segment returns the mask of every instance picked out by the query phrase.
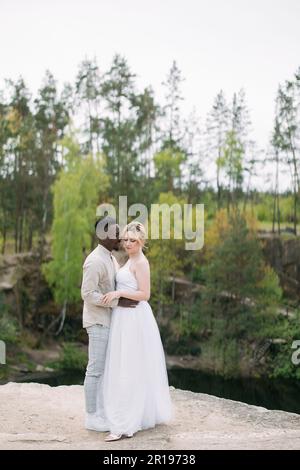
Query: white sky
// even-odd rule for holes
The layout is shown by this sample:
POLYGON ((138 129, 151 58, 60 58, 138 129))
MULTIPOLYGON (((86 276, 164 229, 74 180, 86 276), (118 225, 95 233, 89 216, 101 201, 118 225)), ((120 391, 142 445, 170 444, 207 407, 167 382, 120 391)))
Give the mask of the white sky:
POLYGON ((291 77, 300 65, 300 0, 47 0, 0 0, 0 89, 5 78, 15 79, 22 74, 33 93, 40 85, 46 69, 50 70, 60 83, 67 81, 74 82, 79 62, 86 57, 96 57, 101 70, 107 70, 115 52, 125 55, 133 72, 137 74, 139 87, 152 85, 158 98, 162 98, 161 84, 175 59, 185 79, 182 89, 185 99, 183 110, 186 115, 195 107, 203 122, 217 92, 222 88, 229 100, 234 92, 244 86, 253 124, 253 135, 260 147, 266 148, 273 123, 274 103, 278 84, 291 77))

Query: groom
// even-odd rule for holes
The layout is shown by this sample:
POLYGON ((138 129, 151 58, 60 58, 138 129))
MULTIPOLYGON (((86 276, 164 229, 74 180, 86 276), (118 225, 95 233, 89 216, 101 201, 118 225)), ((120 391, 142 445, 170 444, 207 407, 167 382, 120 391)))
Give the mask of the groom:
POLYGON ((103 296, 108 292, 115 290, 115 279, 117 262, 112 254, 112 250, 118 250, 120 241, 119 236, 119 228, 115 219, 107 216, 96 222, 95 227, 96 234, 99 240, 99 244, 87 257, 83 266, 83 277, 81 289, 81 295, 84 302, 83 307, 83 326, 86 330, 89 338, 88 357, 88 362, 84 384, 86 415, 85 427, 90 430, 101 431, 107 431, 103 406, 103 401, 99 389, 101 386, 105 363, 105 359, 109 333, 109 329, 111 318, 111 308, 116 306, 127 307, 135 307, 138 302, 126 298, 114 299, 108 306, 103 304, 103 296))

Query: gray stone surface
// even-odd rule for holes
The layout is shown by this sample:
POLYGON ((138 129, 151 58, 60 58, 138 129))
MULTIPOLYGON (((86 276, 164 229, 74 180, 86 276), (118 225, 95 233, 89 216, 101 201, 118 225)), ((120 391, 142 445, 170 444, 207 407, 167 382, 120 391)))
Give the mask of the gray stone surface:
POLYGON ((139 432, 133 438, 105 444, 104 438, 106 434, 85 430, 83 425, 84 415, 84 398, 82 386, 69 386, 51 387, 47 385, 32 383, 27 384, 9 383, 0 387, 0 449, 145 449, 152 450, 225 449, 300 449, 300 415, 279 411, 270 411, 264 408, 250 405, 205 394, 189 392, 171 388, 171 393, 175 411, 174 421, 168 425, 160 425, 155 428, 139 432))

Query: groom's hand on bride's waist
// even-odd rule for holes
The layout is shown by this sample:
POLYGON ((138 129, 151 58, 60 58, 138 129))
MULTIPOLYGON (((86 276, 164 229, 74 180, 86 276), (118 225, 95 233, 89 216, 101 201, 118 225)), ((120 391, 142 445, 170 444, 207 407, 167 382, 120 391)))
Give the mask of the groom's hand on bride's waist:
POLYGON ((135 300, 132 300, 124 297, 120 297, 118 302, 118 306, 130 308, 134 308, 139 302, 135 300))

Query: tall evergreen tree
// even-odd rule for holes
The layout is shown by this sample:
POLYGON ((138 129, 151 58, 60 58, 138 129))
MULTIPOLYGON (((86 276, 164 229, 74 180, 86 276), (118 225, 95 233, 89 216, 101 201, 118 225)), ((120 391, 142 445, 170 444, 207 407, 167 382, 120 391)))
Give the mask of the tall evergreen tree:
POLYGON ((142 94, 136 93, 135 82, 135 75, 131 71, 125 59, 119 55, 115 55, 110 70, 105 74, 101 89, 101 95, 105 103, 106 109, 105 116, 101 119, 103 143, 102 148, 107 157, 107 171, 112 178, 111 197, 115 199, 119 194, 128 195, 128 203, 139 201, 145 192, 140 185, 140 176, 143 171, 143 159, 153 142, 152 134, 155 121, 157 108, 154 102, 152 92, 147 88, 142 94))
MULTIPOLYGON (((56 82, 52 74, 47 72, 42 86, 35 101, 35 126, 37 135, 36 140, 36 172, 35 197, 40 201, 37 216, 39 245, 38 252, 40 263, 43 261, 46 242, 46 234, 51 222, 53 205, 52 196, 50 189, 56 178, 57 174, 61 167, 63 162, 62 151, 59 141, 64 137, 65 131, 69 123, 69 110, 66 106, 65 99, 61 99, 58 93, 56 82)), ((38 310, 40 301, 41 287, 41 273, 40 271, 35 286, 35 291, 34 318, 38 318, 38 310)))
POLYGON ((61 165, 62 158, 59 144, 59 140, 63 138, 67 126, 69 122, 69 110, 65 107, 65 102, 61 100, 58 94, 56 81, 51 73, 47 72, 42 86, 35 101, 35 112, 34 116, 37 135, 36 168, 37 182, 36 186, 37 196, 41 202, 39 215, 40 253, 42 258, 45 241, 45 235, 46 231, 49 226, 51 210, 51 197, 50 188, 61 165))
POLYGON ((205 152, 203 138, 203 133, 200 126, 200 119, 197 115, 195 109, 192 112, 184 122, 184 129, 183 144, 182 144, 186 158, 182 159, 183 163, 180 169, 182 175, 183 189, 187 194, 188 203, 199 202, 199 198, 201 191, 201 184, 205 182, 204 174, 205 162, 205 152))
POLYGON ((299 160, 300 148, 299 129, 300 103, 297 75, 296 76, 296 81, 293 80, 287 81, 279 87, 277 100, 278 106, 278 132, 280 135, 280 139, 277 143, 286 156, 286 162, 289 166, 290 170, 294 200, 293 221, 295 234, 297 233, 298 207, 299 192, 300 188, 299 169, 299 160))
POLYGON ((181 172, 181 165, 185 158, 185 156, 179 151, 176 152, 168 147, 167 149, 161 151, 154 155, 155 174, 156 174, 155 186, 158 193, 163 192, 169 192, 173 193, 176 189, 178 193, 180 188, 178 182, 180 178, 181 172))
POLYGON ((207 153, 210 159, 214 159, 216 166, 217 201, 218 207, 219 209, 221 207, 222 193, 221 171, 222 165, 220 164, 227 134, 230 128, 230 112, 223 92, 221 89, 214 101, 212 109, 208 115, 206 124, 207 136, 207 153))
POLYGON ((282 143, 282 138, 280 130, 280 126, 277 113, 277 106, 276 108, 276 113, 274 127, 271 140, 272 154, 271 160, 275 163, 275 182, 274 193, 273 195, 274 199, 272 219, 272 231, 275 232, 275 227, 276 221, 279 235, 280 233, 280 205, 279 190, 280 192, 279 183, 279 168, 281 161, 280 162, 282 143))
POLYGON ((100 120, 102 115, 101 102, 101 76, 99 68, 97 64, 96 59, 92 60, 86 59, 80 64, 75 86, 76 94, 76 108, 79 112, 79 118, 83 132, 84 141, 82 145, 85 153, 93 153, 101 151, 101 129, 100 120))
POLYGON ((7 143, 11 134, 7 117, 8 109, 8 105, 4 97, 4 94, 1 90, 0 95, 0 227, 2 238, 2 253, 4 253, 6 248, 6 243, 8 231, 13 229, 12 216, 14 212, 14 197, 13 178, 13 174, 11 167, 10 159, 8 155, 7 143))
POLYGON ((162 83, 166 90, 165 99, 165 104, 162 109, 163 113, 162 136, 162 149, 169 148, 182 151, 181 145, 183 136, 183 131, 181 127, 180 107, 180 103, 183 99, 181 91, 181 84, 184 80, 180 70, 177 65, 176 61, 173 61, 171 68, 167 76, 166 81, 162 83))
MULTIPOLYGON (((6 122, 8 133, 8 138, 6 148, 6 169, 8 172, 7 176, 11 179, 13 190, 12 194, 9 191, 7 196, 12 197, 10 206, 13 211, 10 215, 14 220, 14 229, 15 251, 22 251, 24 247, 24 238, 26 229, 30 229, 32 222, 32 194, 33 190, 32 183, 32 177, 34 170, 35 137, 34 120, 30 107, 30 102, 31 96, 22 78, 15 82, 9 81, 10 95, 6 116, 6 122)), ((4 199, 7 197, 3 195, 4 199)))
POLYGON ((236 206, 238 201, 238 193, 241 189, 243 181, 243 161, 242 161, 244 149, 241 143, 238 139, 234 130, 227 133, 225 144, 223 150, 223 154, 219 162, 220 166, 224 168, 227 178, 227 209, 229 212, 231 203, 236 206))

